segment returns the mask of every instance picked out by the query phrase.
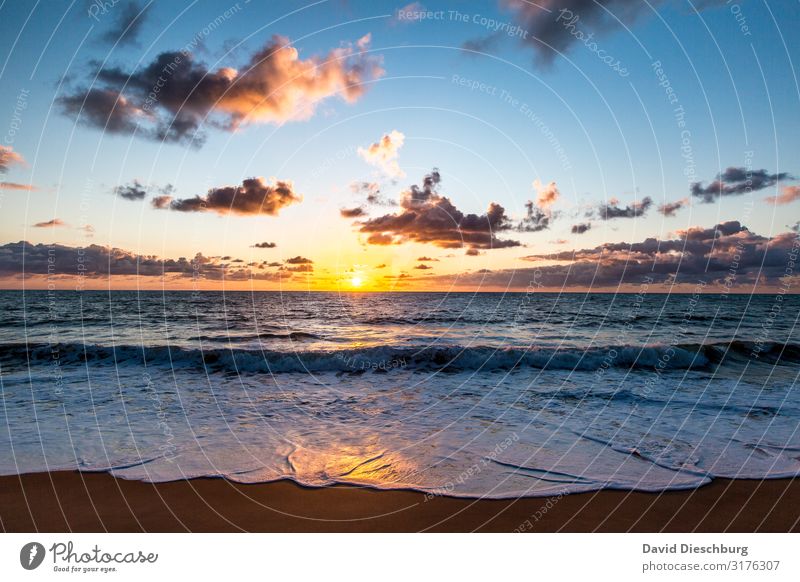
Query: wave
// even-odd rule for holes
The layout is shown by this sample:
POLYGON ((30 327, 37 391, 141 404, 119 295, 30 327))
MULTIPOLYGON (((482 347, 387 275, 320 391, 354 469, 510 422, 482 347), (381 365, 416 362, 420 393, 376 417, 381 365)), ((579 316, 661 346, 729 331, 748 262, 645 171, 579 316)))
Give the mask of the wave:
POLYGON ((148 346, 119 345, 109 346, 74 343, 48 344, 0 344, 0 361, 4 367, 52 364, 132 365, 141 364, 179 368, 195 368, 210 371, 268 373, 312 372, 387 373, 396 369, 451 371, 484 371, 521 369, 601 371, 610 368, 621 368, 664 371, 673 370, 704 369, 760 363, 775 365, 800 363, 800 345, 791 344, 732 341, 712 344, 696 344, 635 346, 631 345, 578 348, 543 347, 539 348, 474 346, 414 347, 376 347, 321 351, 278 351, 238 348, 213 348, 204 350, 166 345, 148 346))

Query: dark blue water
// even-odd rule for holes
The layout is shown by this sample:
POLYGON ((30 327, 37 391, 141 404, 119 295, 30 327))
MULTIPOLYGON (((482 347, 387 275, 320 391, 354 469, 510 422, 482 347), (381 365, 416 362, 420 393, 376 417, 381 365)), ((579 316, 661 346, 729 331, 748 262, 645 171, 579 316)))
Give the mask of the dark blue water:
POLYGON ((7 473, 63 468, 106 470, 134 479, 161 480, 219 474, 242 482, 288 478, 315 486, 346 482, 382 487, 412 487, 435 493, 496 496, 533 495, 614 487, 654 490, 697 486, 715 477, 778 477, 800 473, 798 375, 800 371, 799 296, 656 294, 645 288, 638 294, 544 294, 119 292, 0 292, 0 378, 2 382, 4 426, 0 433, 0 471, 7 473))

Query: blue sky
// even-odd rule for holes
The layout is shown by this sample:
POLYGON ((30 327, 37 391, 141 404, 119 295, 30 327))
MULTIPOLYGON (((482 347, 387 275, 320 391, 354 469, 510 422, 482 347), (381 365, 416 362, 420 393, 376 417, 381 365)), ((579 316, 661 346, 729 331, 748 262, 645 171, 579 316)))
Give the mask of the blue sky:
MULTIPOLYGON (((800 218, 800 202, 780 206, 762 202, 780 191, 786 181, 750 195, 721 197, 709 204, 693 203, 669 218, 653 210, 636 219, 600 221, 579 238, 570 232, 588 210, 615 197, 623 206, 650 196, 656 205, 689 197, 688 167, 697 181, 709 182, 730 166, 800 174, 800 92, 796 75, 800 10, 794 1, 718 3, 698 13, 687 2, 663 2, 634 16, 619 14, 625 25, 581 21, 580 26, 596 33, 597 45, 625 66, 628 76, 621 76, 577 41, 545 64, 534 46, 514 37, 498 35, 482 55, 463 50, 464 43, 489 36, 485 20, 515 24, 515 9, 496 2, 424 2, 424 9, 443 12, 436 19, 408 22, 396 18, 403 2, 233 3, 227 1, 190 4, 153 2, 134 41, 116 45, 103 37, 115 26, 124 2, 102 11, 93 2, 7 2, 0 9, 0 134, 28 163, 11 167, 2 180, 36 185, 35 192, 3 191, 0 225, 3 241, 57 242, 68 245, 100 244, 158 256, 233 255, 248 259, 257 240, 279 240, 281 258, 300 254, 328 264, 350 261, 363 242, 337 210, 360 203, 348 187, 352 181, 382 179, 386 194, 395 197, 436 166, 442 173, 441 189, 463 212, 482 213, 491 201, 501 204, 512 219, 523 219, 526 201, 536 197, 531 181, 556 182, 560 193, 549 230, 519 234, 523 247, 487 251, 470 263, 459 257, 450 271, 496 265, 512 268, 521 256, 560 250, 552 241, 567 240, 569 248, 590 248, 602 243, 660 238, 678 230, 737 219, 765 237, 784 232, 800 218), (60 110, 57 99, 89 84, 99 63, 132 72, 146 67, 159 53, 186 47, 200 33, 202 40, 192 53, 210 69, 240 66, 275 34, 289 37, 302 59, 352 45, 369 33, 368 55, 380 59, 383 71, 352 104, 334 95, 320 101, 310 119, 282 123, 251 123, 233 132, 209 126, 201 149, 107 132, 78 123, 60 110), (304 202, 284 208, 278 216, 239 216, 169 212, 113 195, 113 188, 136 180, 157 186, 174 185, 177 198, 188 198, 253 176, 291 180, 304 202), (392 182, 356 153, 393 129, 406 136, 397 160, 405 175, 392 182), (652 65, 658 60, 679 101, 672 105, 652 65), (234 6, 233 14, 206 36, 202 28, 234 6), (30 225, 57 217, 69 228, 37 229, 30 225), (683 106, 686 125, 679 128, 674 109, 683 106), (8 135, 17 107, 19 129, 8 135), (684 158, 687 130, 692 162, 684 158), (77 225, 93 226, 91 240, 77 225), (18 107, 20 91, 24 93, 24 110, 18 107)), ((426 246, 415 243, 400 254, 415 255, 426 246)))

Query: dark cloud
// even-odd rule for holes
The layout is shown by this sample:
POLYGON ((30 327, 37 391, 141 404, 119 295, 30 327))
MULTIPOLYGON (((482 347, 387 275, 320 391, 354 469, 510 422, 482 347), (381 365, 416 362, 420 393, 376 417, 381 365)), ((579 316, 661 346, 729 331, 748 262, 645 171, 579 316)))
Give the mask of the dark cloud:
POLYGON ((147 192, 142 184, 138 180, 134 180, 132 183, 124 186, 119 186, 114 189, 115 194, 124 199, 134 201, 142 200, 147 196, 147 192))
POLYGON ((437 262, 440 260, 439 259, 431 257, 426 256, 422 256, 417 259, 418 262, 437 262))
POLYGON ((48 221, 44 221, 33 224, 33 227, 38 228, 54 227, 63 226, 67 226, 67 224, 62 220, 58 218, 55 218, 48 221))
POLYGON ((123 5, 116 11, 117 17, 113 24, 113 28, 110 29, 101 37, 103 42, 111 45, 116 44, 122 45, 135 44, 143 26, 148 16, 147 10, 150 5, 140 6, 138 2, 130 2, 123 5))
POLYGON ((266 249, 270 249, 274 248, 278 245, 277 244, 273 242, 261 242, 253 245, 253 248, 266 249))
POLYGON ((701 198, 703 203, 712 203, 716 198, 724 196, 739 195, 751 192, 755 192, 775 185, 780 181, 795 178, 787 172, 770 174, 766 169, 753 170, 742 167, 729 167, 723 172, 717 175, 716 179, 705 186, 700 182, 692 183, 690 190, 692 195, 701 198))
POLYGON ((354 218, 364 216, 367 212, 361 207, 355 207, 350 209, 341 209, 340 212, 341 216, 347 218, 354 218))
POLYGON ((95 245, 76 247, 61 245, 32 244, 22 241, 0 246, 0 276, 20 276, 47 275, 56 277, 81 276, 94 278, 113 276, 140 276, 151 277, 171 275, 181 277, 217 280, 225 279, 232 280, 278 280, 291 278, 291 274, 274 272, 257 274, 247 267, 233 267, 217 259, 197 253, 194 258, 164 259, 149 255, 139 255, 125 250, 95 245))
POLYGON ((677 232, 672 239, 660 240, 652 238, 636 243, 607 243, 593 248, 524 257, 528 261, 557 261, 564 264, 509 270, 499 270, 479 276, 473 273, 458 275, 457 285, 525 288, 533 279, 547 288, 615 288, 621 285, 638 286, 649 276, 655 284, 693 284, 703 280, 710 287, 732 288, 739 286, 750 289, 753 284, 776 285, 785 275, 788 263, 800 250, 800 240, 795 232, 787 232, 770 238, 755 234, 736 221, 717 224, 714 228, 693 228, 677 232))
MULTIPOLYGON (((563 53, 576 43, 593 43, 595 38, 611 31, 622 30, 624 25, 630 24, 643 14, 652 13, 651 9, 646 2, 633 2, 629 0, 539 0, 534 2, 529 0, 500 0, 500 6, 511 12, 513 21, 517 29, 509 28, 503 33, 518 38, 522 43, 533 48, 536 52, 536 60, 541 65, 550 65, 558 53, 563 53)), ((724 4, 726 0, 706 0, 696 6, 700 9, 724 4)), ((679 6, 683 4, 675 0, 653 0, 650 5, 669 3, 679 6)), ((487 36, 489 43, 497 34, 487 36)))
POLYGON ((300 256, 296 256, 286 260, 285 263, 292 265, 311 264, 314 262, 307 258, 300 256))
POLYGON ((570 231, 574 234, 583 234, 591 229, 591 223, 580 223, 572 226, 570 231))
POLYGON ((414 269, 421 270, 427 270, 432 269, 434 268, 430 266, 423 263, 424 264, 418 264, 418 265, 414 267, 414 269))
POLYGON ((511 230, 513 226, 503 207, 496 203, 491 203, 484 215, 465 214, 454 206, 449 198, 437 192, 442 177, 435 168, 431 173, 424 177, 422 186, 414 185, 402 195, 401 210, 397 213, 385 215, 358 223, 359 231, 368 235, 367 243, 381 245, 411 242, 432 244, 441 248, 458 248, 487 249, 520 246, 520 241, 496 238, 496 233, 511 230))
POLYGON ((645 197, 639 202, 635 202, 630 205, 622 207, 617 199, 612 199, 607 203, 601 203, 598 208, 598 214, 601 220, 610 220, 620 218, 634 218, 643 216, 652 205, 654 201, 649 197, 645 197))
POLYGON ((171 210, 186 212, 197 212, 212 211, 222 214, 231 213, 245 215, 277 215, 281 209, 294 203, 300 202, 302 198, 294 191, 293 184, 289 181, 276 181, 268 184, 262 177, 244 179, 242 186, 228 186, 212 189, 204 196, 196 196, 192 198, 172 200, 168 205, 171 210))
POLYGON ((525 204, 526 208, 526 216, 518 226, 518 230, 529 232, 538 232, 549 228, 551 217, 551 213, 535 205, 533 201, 529 201, 525 204))
POLYGON ((685 198, 674 202, 664 203, 658 207, 658 212, 666 217, 670 217, 675 215, 677 211, 684 207, 689 205, 689 198, 685 198))
POLYGON ((281 271, 298 273, 310 273, 314 271, 313 265, 309 264, 299 264, 301 265, 287 266, 281 266, 280 269, 281 271))
POLYGON ((199 130, 204 123, 230 132, 243 125, 255 123, 279 123, 310 118, 321 101, 336 95, 351 103, 362 96, 366 89, 366 81, 383 75, 379 59, 368 54, 369 38, 369 34, 353 45, 337 48, 324 55, 302 59, 286 37, 275 36, 238 68, 224 67, 211 71, 187 51, 163 52, 151 62, 132 71, 113 67, 100 69, 92 78, 92 87, 75 90, 58 99, 62 111, 88 125, 112 133, 134 133, 153 140, 200 145, 204 139, 199 130))

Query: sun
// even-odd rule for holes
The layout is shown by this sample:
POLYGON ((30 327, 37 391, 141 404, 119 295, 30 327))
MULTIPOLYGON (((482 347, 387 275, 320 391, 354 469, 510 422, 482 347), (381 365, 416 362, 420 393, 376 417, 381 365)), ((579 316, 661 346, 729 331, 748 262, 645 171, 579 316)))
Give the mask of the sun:
POLYGON ((361 287, 361 286, 363 282, 362 278, 359 276, 354 276, 350 279, 350 283, 351 287, 357 288, 361 287))

